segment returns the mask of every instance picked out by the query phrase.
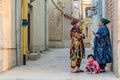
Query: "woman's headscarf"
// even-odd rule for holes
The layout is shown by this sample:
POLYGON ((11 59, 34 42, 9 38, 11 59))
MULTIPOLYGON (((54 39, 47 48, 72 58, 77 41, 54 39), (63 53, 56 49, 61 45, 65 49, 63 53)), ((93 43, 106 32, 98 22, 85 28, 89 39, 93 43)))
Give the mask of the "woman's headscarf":
POLYGON ((110 20, 103 18, 102 17, 100 21, 103 23, 104 23, 105 26, 107 24, 110 23, 110 20))
POLYGON ((74 18, 71 23, 71 25, 74 25, 80 21, 81 20, 77 19, 74 18))

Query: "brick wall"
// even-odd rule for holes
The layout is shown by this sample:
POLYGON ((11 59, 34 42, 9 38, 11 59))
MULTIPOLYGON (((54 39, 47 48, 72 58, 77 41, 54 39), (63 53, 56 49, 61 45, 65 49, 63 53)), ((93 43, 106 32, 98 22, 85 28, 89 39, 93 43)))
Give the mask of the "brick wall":
MULTIPOLYGON (((48 10, 49 14, 48 15, 49 19, 48 23, 49 21, 49 47, 62 47, 62 42, 63 36, 62 25, 63 21, 62 23, 62 17, 63 17, 61 13, 57 10, 51 1, 49 3, 49 9, 48 10)), ((58 0, 54 0, 56 4, 60 7, 62 5, 58 0)))
POLYGON ((120 5, 119 7, 120 3, 120 0, 115 1, 115 5, 114 3, 115 7, 116 12, 115 10, 114 12, 115 16, 114 20, 117 21, 113 24, 117 27, 115 29, 114 27, 114 32, 113 32, 115 36, 116 34, 116 40, 117 38, 116 42, 116 45, 114 46, 117 46, 117 52, 116 50, 117 54, 117 57, 118 61, 117 66, 118 64, 118 70, 117 68, 118 74, 117 74, 120 78, 120 5))
MULTIPOLYGON (((65 29, 64 24, 66 27, 69 27, 69 23, 68 25, 65 25, 66 24, 66 20, 69 21, 64 17, 66 16, 63 16, 61 12, 55 7, 51 1, 50 0, 49 7, 49 42, 50 40, 49 45, 51 47, 63 47, 64 45, 63 46, 64 41, 63 43, 64 37, 64 27, 65 29)), ((71 9, 68 9, 72 7, 71 6, 70 0, 68 3, 68 0, 65 0, 63 3, 62 0, 54 0, 58 7, 61 9, 63 8, 66 12, 66 9, 68 14, 71 9), (65 7, 62 6, 65 5, 65 7)), ((66 32, 65 35, 66 37, 66 32)))
POLYGON ((106 0, 106 6, 107 10, 106 8, 106 14, 107 18, 111 20, 111 22, 108 26, 109 29, 111 34, 111 38, 113 51, 113 70, 115 74, 119 77, 120 77, 120 61, 119 56, 120 58, 120 49, 119 51, 120 47, 120 37, 119 39, 120 35, 120 16, 119 12, 120 14, 120 9, 118 5, 120 5, 120 1, 119 0, 113 1, 115 0, 106 0))
MULTIPOLYGON (((49 7, 49 42, 50 40, 49 45, 49 47, 70 47, 70 31, 71 27, 72 27, 70 23, 72 19, 68 17, 61 15, 63 14, 59 11, 58 10, 53 4, 50 0, 49 7)), ((75 8, 75 6, 74 8, 72 2, 74 1, 72 0, 54 0, 56 4, 57 4, 60 9, 64 8, 63 9, 65 13, 73 16, 77 18, 79 18, 79 11, 77 10, 80 10, 75 8)))

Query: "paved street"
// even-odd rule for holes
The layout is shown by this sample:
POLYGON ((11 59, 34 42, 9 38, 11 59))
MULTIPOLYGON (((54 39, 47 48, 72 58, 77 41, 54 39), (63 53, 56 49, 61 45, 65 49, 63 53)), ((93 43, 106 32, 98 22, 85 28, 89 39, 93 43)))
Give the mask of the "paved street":
MULTIPOLYGON (((12 69, 11 69, 8 71, 1 73, 0 74, 0 80, 120 80, 120 79, 116 78, 116 76, 111 72, 104 73, 98 74, 89 74, 85 72, 86 73, 70 73, 69 50, 70 49, 50 49, 49 52, 45 52, 39 60, 35 61, 28 61, 26 66, 21 65, 23 66, 16 67, 12 69)), ((82 62, 82 69, 86 69, 84 68, 86 64, 86 60, 85 58, 82 62)), ((92 53, 93 52, 89 49, 86 49, 86 56, 88 53, 92 53)))

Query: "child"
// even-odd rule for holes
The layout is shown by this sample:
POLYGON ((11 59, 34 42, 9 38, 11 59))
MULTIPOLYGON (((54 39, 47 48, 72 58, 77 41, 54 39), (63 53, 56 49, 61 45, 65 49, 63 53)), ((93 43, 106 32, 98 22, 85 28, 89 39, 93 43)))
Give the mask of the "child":
POLYGON ((91 54, 87 56, 88 62, 86 67, 86 71, 90 72, 91 73, 99 73, 100 72, 100 68, 98 62, 94 60, 94 56, 91 54))

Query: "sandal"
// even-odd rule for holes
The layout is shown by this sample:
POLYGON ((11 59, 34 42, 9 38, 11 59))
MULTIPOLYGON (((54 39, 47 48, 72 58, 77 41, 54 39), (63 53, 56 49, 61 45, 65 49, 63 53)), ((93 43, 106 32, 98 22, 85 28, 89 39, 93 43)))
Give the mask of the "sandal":
POLYGON ((80 72, 78 73, 83 72, 85 72, 83 70, 79 70, 75 72, 80 72))
POLYGON ((71 73, 78 73, 85 72, 83 70, 80 70, 76 71, 71 71, 71 73))
POLYGON ((106 72, 106 70, 100 70, 100 73, 102 73, 106 72))

